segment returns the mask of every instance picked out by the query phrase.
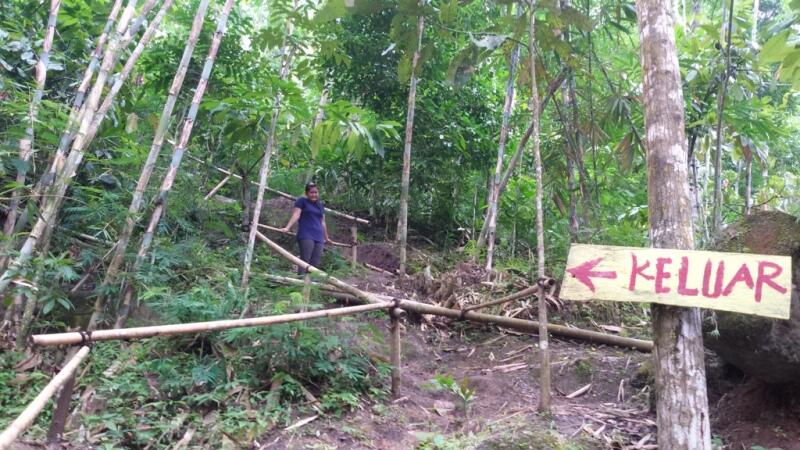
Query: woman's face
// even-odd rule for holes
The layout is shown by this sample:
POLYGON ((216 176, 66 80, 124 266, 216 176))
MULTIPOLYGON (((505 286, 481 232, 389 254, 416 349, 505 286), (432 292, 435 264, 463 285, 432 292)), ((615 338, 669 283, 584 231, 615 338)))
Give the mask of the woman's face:
POLYGON ((312 201, 317 201, 319 196, 319 192, 317 187, 311 187, 307 192, 307 198, 312 201))

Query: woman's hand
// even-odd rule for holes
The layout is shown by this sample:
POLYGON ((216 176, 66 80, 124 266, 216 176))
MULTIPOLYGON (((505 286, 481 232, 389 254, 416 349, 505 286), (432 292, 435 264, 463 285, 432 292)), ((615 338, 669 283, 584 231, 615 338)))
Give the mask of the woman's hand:
POLYGON ((279 230, 283 233, 290 233, 290 227, 284 227, 279 230))

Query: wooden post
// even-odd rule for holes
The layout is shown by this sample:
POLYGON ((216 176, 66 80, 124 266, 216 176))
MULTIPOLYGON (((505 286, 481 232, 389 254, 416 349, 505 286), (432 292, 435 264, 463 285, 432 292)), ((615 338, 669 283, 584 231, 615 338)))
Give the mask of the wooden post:
POLYGON ((356 268, 358 263, 357 259, 358 235, 357 228, 357 224, 354 220, 350 228, 352 240, 352 256, 351 266, 354 271, 356 268))
POLYGON ((400 319, 405 312, 397 308, 392 308, 390 312, 390 341, 391 379, 391 392, 393 400, 399 398, 401 381, 401 344, 400 319))
POLYGON ((0 450, 4 450, 10 448, 11 444, 30 426, 45 407, 56 391, 72 377, 79 366, 89 353, 91 347, 83 346, 77 353, 64 367, 45 387, 39 394, 7 428, 0 435, 0 450))
POLYGON ((310 294, 311 284, 310 273, 306 272, 304 278, 303 296, 303 300, 304 304, 302 306, 301 311, 305 311, 310 300, 310 294))

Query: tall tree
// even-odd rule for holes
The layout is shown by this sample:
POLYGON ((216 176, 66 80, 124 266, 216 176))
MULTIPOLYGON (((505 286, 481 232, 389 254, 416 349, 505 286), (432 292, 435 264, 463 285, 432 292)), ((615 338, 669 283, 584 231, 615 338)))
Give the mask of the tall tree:
MULTIPOLYGON (((727 21, 727 31, 723 34, 726 40, 725 61, 725 66, 717 98, 717 113, 715 142, 714 183, 714 193, 712 215, 712 232, 718 231, 722 224, 722 205, 723 199, 721 182, 722 168, 722 149, 723 119, 729 81, 731 74, 731 53, 732 41, 731 37, 734 11, 734 0, 731 0, 727 9, 728 15, 727 21)), ((723 31, 726 30, 724 26, 725 22, 723 20, 723 31)))
POLYGON ((535 166, 536 194, 535 202, 536 210, 536 225, 537 247, 538 301, 540 372, 540 394, 539 411, 546 413, 550 413, 550 396, 551 384, 550 361, 547 308, 547 304, 543 282, 545 275, 545 261, 543 215, 542 200, 543 196, 542 163, 540 148, 540 102, 537 83, 535 58, 536 52, 535 25, 536 0, 530 0, 529 23, 529 40, 528 45, 530 57, 530 64, 531 100, 533 149, 535 166))
MULTIPOLYGON (((271 157, 274 151, 276 130, 280 113, 283 93, 279 90, 275 98, 270 124, 267 141, 262 159, 262 163, 259 173, 259 182, 256 200, 253 210, 248 239, 248 243, 244 259, 244 264, 241 283, 241 288, 247 297, 251 267, 265 191, 268 181, 271 157)), ((283 81, 288 77, 293 49, 291 42, 291 36, 293 32, 293 26, 291 20, 287 20, 286 33, 281 51, 281 63, 279 75, 280 80, 283 81)), ((249 189, 249 185, 245 184, 243 189, 249 189)), ((295 9, 298 3, 295 2, 295 9)), ((247 182, 243 178, 243 183, 247 182)))
MULTIPOLYGON (((138 215, 143 203, 144 194, 154 169, 158 157, 161 151, 177 99, 182 86, 203 25, 206 12, 210 0, 201 0, 198 6, 183 54, 168 92, 167 98, 158 123, 147 159, 142 167, 129 207, 123 228, 120 232, 118 240, 114 247, 112 256, 102 282, 102 287, 107 287, 114 283, 116 277, 122 265, 135 226, 138 221, 138 215)), ((102 288, 101 293, 96 302, 96 309, 103 304, 105 295, 102 288)))
MULTIPOLYGON (((644 101, 648 174, 649 233, 652 246, 660 248, 693 249, 692 214, 688 186, 688 170, 684 124, 684 104, 675 38, 675 20, 669 3, 658 0, 637 0, 644 101)), ((666 450, 711 449, 700 309, 653 305, 652 311, 657 409, 658 447, 666 450)))
POLYGON ((422 11, 424 0, 420 0, 420 11, 417 21, 417 45, 412 58, 406 122, 401 185, 401 190, 399 210, 398 237, 400 248, 399 274, 406 274, 407 254, 408 212, 408 203, 412 142, 418 77, 417 70, 421 54, 424 29, 424 17, 422 11))
POLYGON ((117 27, 106 48, 98 74, 84 108, 85 113, 79 115, 79 127, 72 145, 72 151, 66 164, 62 165, 55 159, 51 164, 51 174, 57 175, 53 182, 45 199, 51 199, 44 202, 40 212, 40 216, 32 228, 16 257, 0 277, 0 295, 7 289, 14 275, 25 266, 33 256, 40 241, 48 232, 48 228, 56 221, 61 202, 89 143, 86 138, 92 123, 93 114, 97 110, 101 96, 110 72, 116 62, 121 49, 125 47, 130 30, 128 26, 135 12, 135 0, 130 0, 123 11, 117 27))
POLYGON ((11 236, 16 220, 18 207, 21 200, 21 188, 25 183, 27 175, 27 167, 34 151, 33 147, 34 139, 34 126, 37 118, 39 106, 43 97, 47 75, 47 67, 49 63, 58 12, 61 4, 61 0, 51 0, 48 19, 40 57, 35 66, 35 88, 33 97, 29 106, 28 125, 25 131, 25 135, 19 142, 19 159, 21 163, 18 169, 16 181, 17 185, 13 192, 3 231, 7 236, 11 236))
MULTIPOLYGON (((188 148, 197 114, 208 84, 222 38, 225 32, 228 18, 233 7, 233 0, 226 0, 217 20, 217 26, 212 36, 211 44, 209 48, 200 78, 197 83, 189 110, 181 125, 181 131, 177 144, 173 150, 169 167, 164 177, 152 212, 146 229, 141 241, 134 265, 134 273, 139 269, 150 247, 158 224, 165 210, 167 198, 176 178, 182 159, 188 148)), ((118 328, 122 326, 126 320, 132 299, 132 287, 129 283, 123 296, 123 301, 115 325, 118 328)), ((98 322, 101 310, 96 303, 89 326, 91 330, 98 322)))
MULTIPOLYGON (((487 229, 486 243, 487 247, 486 270, 491 272, 493 261, 496 233, 497 218, 499 211, 499 202, 502 171, 505 155, 505 147, 509 132, 509 121, 512 108, 513 108, 515 75, 519 57, 520 49, 518 44, 514 44, 509 63, 509 71, 506 86, 506 90, 502 115, 501 128, 499 137, 497 159, 494 174, 492 180, 487 211, 486 220, 488 224, 487 229)), ((480 239, 478 245, 480 248, 480 239)))

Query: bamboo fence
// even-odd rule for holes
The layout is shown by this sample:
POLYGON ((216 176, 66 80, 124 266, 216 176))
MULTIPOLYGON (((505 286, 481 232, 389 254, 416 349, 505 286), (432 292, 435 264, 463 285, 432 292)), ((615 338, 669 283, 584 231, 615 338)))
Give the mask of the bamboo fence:
MULTIPOLYGON (((405 299, 398 299, 398 306, 404 310, 422 314, 437 315, 454 319, 465 320, 478 323, 494 324, 500 327, 538 334, 540 322, 472 312, 446 308, 405 299)), ((584 340, 596 343, 636 349, 645 352, 652 352, 653 345, 651 341, 636 339, 554 324, 547 324, 547 329, 550 333, 567 338, 584 340)), ((344 291, 335 286, 326 286, 325 284, 312 282, 311 286, 319 289, 322 294, 354 302, 373 301, 384 301, 395 300, 390 296, 372 293, 361 293, 367 294, 375 300, 365 300, 363 296, 352 295, 349 291, 344 291)), ((302 286, 304 281, 292 278, 270 275, 261 275, 276 283, 302 286)), ((316 269, 316 273, 326 274, 316 269)), ((331 278, 324 278, 326 282, 331 278)))
POLYGON ((247 327, 260 327, 299 321, 348 315, 390 308, 394 306, 393 302, 380 301, 375 303, 332 309, 308 312, 251 318, 177 324, 102 330, 91 332, 73 332, 33 335, 31 340, 34 345, 43 346, 75 345, 88 340, 92 342, 114 340, 141 339, 162 336, 169 336, 200 333, 247 327))

